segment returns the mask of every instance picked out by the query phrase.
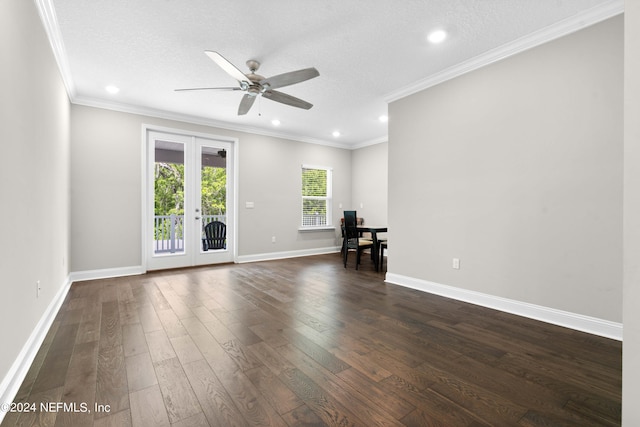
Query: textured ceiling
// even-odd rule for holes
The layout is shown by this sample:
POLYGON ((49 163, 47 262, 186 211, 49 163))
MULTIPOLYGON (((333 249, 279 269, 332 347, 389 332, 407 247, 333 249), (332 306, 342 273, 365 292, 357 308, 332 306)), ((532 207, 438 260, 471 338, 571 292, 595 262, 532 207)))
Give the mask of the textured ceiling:
POLYGON ((377 119, 387 111, 387 101, 417 84, 501 48, 563 23, 567 31, 578 28, 587 20, 597 20, 621 12, 622 0, 405 0, 398 2, 387 0, 235 0, 41 0, 50 6, 55 14, 50 37, 56 37, 57 55, 73 102, 201 122, 232 129, 238 129, 348 147, 360 146, 386 140, 387 125, 377 119), (248 115, 237 117, 237 109, 242 92, 174 92, 176 88, 211 86, 233 86, 237 83, 205 55, 204 50, 216 50, 244 72, 247 59, 256 59, 262 63, 259 73, 266 77, 307 67, 316 67, 321 75, 316 78, 280 90, 313 103, 312 110, 302 110, 259 98, 248 115), (445 29, 450 36, 442 43, 435 46, 426 41, 426 34, 437 28, 445 29), (103 89, 110 84, 118 85, 120 92, 113 96, 103 89), (274 127, 270 120, 278 118, 282 125, 274 127), (332 136, 334 129, 341 132, 339 139, 332 136))

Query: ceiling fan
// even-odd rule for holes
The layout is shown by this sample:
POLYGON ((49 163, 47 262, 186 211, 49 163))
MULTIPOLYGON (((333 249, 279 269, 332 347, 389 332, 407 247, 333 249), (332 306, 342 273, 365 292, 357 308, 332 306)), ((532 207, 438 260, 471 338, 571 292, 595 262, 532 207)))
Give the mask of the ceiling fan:
POLYGON ((222 90, 235 91, 240 90, 246 92, 241 101, 238 110, 238 115, 245 115, 249 111, 257 97, 261 95, 265 98, 291 106, 309 110, 313 105, 305 101, 282 92, 272 90, 274 89, 302 82, 319 76, 319 72, 313 67, 285 73, 266 78, 256 73, 260 66, 259 62, 255 60, 249 60, 245 62, 251 72, 246 74, 239 70, 239 69, 217 52, 211 51, 205 51, 206 55, 231 76, 238 81, 239 87, 209 87, 197 88, 175 89, 177 91, 212 90, 222 90))

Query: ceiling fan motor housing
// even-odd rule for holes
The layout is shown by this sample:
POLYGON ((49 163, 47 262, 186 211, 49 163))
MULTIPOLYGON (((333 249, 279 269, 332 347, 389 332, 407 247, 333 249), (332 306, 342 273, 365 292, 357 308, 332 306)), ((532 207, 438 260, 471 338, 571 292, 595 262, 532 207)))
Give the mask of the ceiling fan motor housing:
POLYGON ((264 87, 259 83, 265 79, 265 77, 254 73, 260 68, 260 62, 253 60, 249 60, 245 62, 251 72, 248 74, 246 76, 252 84, 248 87, 247 91, 250 96, 257 96, 267 90, 268 86, 264 87))

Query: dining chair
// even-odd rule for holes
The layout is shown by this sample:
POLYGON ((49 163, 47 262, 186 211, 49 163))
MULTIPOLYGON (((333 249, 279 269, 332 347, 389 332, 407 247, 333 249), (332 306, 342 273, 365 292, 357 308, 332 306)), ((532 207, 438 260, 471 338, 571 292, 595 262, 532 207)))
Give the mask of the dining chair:
MULTIPOLYGON (((346 243, 345 234, 345 217, 341 218, 341 235, 342 239, 341 254, 342 254, 345 248, 345 241, 346 243)), ((356 217, 356 224, 359 226, 364 224, 364 218, 360 217, 356 217)), ((361 238, 362 236, 362 232, 359 232, 360 236, 361 238)))
POLYGON ((344 267, 346 268, 349 250, 356 250, 356 270, 358 269, 360 262, 362 250, 369 249, 373 250, 373 241, 369 239, 361 238, 359 234, 360 234, 357 228, 357 216, 356 211, 344 211, 344 230, 343 253, 343 259, 344 267))
POLYGON ((380 254, 379 270, 382 271, 383 271, 383 262, 384 252, 387 248, 388 247, 388 243, 386 239, 379 242, 380 254))

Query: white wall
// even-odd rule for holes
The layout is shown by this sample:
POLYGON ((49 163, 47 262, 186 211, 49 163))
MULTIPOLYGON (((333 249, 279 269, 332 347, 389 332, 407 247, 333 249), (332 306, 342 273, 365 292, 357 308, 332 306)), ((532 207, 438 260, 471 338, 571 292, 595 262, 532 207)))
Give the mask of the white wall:
POLYGON ((389 226, 393 233, 393 251, 387 266, 390 273, 615 322, 622 322, 622 204, 623 28, 621 15, 573 34, 519 54, 390 104, 389 167, 389 226), (461 269, 451 269, 453 257, 460 259, 461 269))
POLYGON ((388 143, 387 142, 352 150, 352 206, 345 206, 345 210, 349 208, 356 210, 359 217, 365 218, 365 223, 373 225, 387 225, 388 161, 388 143))
POLYGON ((258 257, 263 254, 276 253, 289 253, 337 246, 339 231, 299 232, 301 196, 301 164, 310 164, 333 167, 334 220, 340 220, 338 201, 351 201, 351 152, 347 150, 228 130, 78 105, 71 107, 71 193, 71 223, 72 271, 79 272, 141 266, 141 169, 142 125, 145 124, 238 138, 239 149, 238 184, 238 253, 240 257, 258 257), (245 209, 246 201, 254 202, 255 209, 245 209), (276 236, 276 243, 272 243, 272 236, 276 236))
MULTIPOLYGON (((0 222, 2 229, 0 236, 0 321, 2 342, 0 352, 0 403, 4 403, 6 388, 14 386, 6 383, 19 369, 14 363, 30 338, 32 333, 59 291, 64 288, 68 278, 69 243, 69 101, 47 38, 33 1, 21 0, 1 0, 0 5, 0 80, 2 87, 0 97, 0 150, 3 154, 0 170, 0 222), (36 283, 39 279, 42 288, 40 296, 36 296, 36 283)), ((41 342, 33 342, 36 351, 41 342)))
POLYGON ((626 1, 625 6, 625 112, 624 159, 624 308, 623 375, 623 425, 631 427, 640 425, 640 352, 640 183, 640 10, 640 1, 626 1))

